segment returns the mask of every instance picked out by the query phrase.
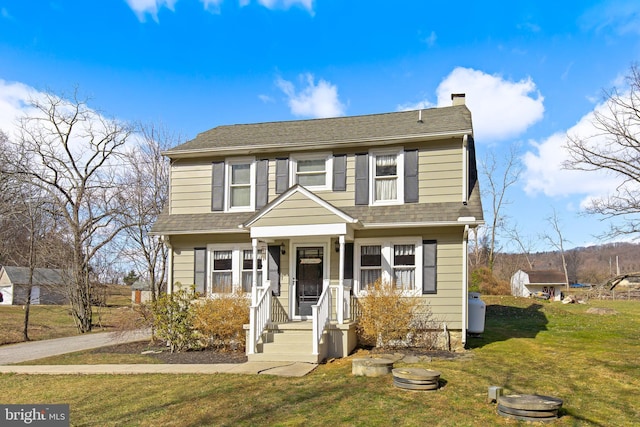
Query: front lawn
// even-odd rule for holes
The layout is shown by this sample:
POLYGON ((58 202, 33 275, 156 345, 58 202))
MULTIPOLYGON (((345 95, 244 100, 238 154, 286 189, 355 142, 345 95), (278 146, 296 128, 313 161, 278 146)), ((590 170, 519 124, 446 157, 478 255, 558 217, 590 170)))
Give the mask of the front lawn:
POLYGON ((445 386, 436 392, 410 392, 393 387, 391 377, 373 378, 351 376, 351 359, 341 359, 320 366, 304 378, 219 374, 207 376, 189 375, 52 376, 0 375, 0 388, 3 392, 2 403, 70 403, 72 425, 98 425, 102 426, 139 425, 143 426, 262 425, 300 426, 326 425, 399 426, 430 425, 457 426, 520 425, 517 421, 507 419, 495 414, 495 406, 486 402, 487 390, 490 385, 503 386, 507 393, 538 393, 564 398, 561 416, 552 426, 627 426, 636 424, 640 418, 640 303, 631 301, 592 301, 586 305, 563 305, 559 303, 507 297, 482 297, 488 303, 485 332, 482 338, 471 338, 469 343, 471 356, 452 360, 437 359, 416 365, 441 371, 445 386), (617 314, 603 315, 586 313, 591 306, 615 309, 617 314))

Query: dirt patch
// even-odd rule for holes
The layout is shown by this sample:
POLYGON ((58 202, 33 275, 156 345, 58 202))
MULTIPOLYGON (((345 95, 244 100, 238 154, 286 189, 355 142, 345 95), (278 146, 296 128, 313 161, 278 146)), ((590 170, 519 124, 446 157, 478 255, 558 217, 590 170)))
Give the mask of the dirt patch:
POLYGON ((165 344, 159 343, 151 343, 146 340, 141 342, 125 343, 112 346, 95 349, 91 353, 141 354, 148 351, 147 355, 167 364, 206 364, 229 363, 243 363, 247 361, 247 357, 245 353, 240 351, 217 351, 212 349, 194 350, 171 353, 165 344))
POLYGON ((610 308, 605 308, 593 307, 586 310, 586 313, 590 314, 607 315, 615 315, 619 313, 615 310, 610 308))

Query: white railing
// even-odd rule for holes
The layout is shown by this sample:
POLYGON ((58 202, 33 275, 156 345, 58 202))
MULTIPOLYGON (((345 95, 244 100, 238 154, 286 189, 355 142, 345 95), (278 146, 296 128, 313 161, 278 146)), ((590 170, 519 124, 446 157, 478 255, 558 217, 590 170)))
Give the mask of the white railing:
POLYGON ((325 327, 329 324, 331 309, 331 290, 330 286, 325 286, 323 291, 316 305, 312 305, 313 348, 313 355, 319 355, 319 346, 325 327))
POLYGON ((264 330, 271 320, 271 287, 269 283, 264 287, 257 287, 254 291, 255 294, 252 300, 254 304, 250 306, 250 320, 249 331, 248 354, 255 354, 257 344, 264 330))
POLYGON ((340 292, 341 300, 341 304, 340 304, 343 309, 343 316, 340 323, 344 322, 344 319, 351 319, 351 298, 352 280, 343 280, 343 286, 340 292))

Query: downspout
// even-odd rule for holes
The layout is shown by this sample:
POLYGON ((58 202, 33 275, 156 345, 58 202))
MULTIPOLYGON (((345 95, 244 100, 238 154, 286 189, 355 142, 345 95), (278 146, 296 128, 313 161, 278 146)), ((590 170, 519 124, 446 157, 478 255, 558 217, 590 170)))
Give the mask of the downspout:
POLYGON ((462 308, 463 306, 462 315, 462 341, 463 347, 466 346, 467 336, 468 314, 468 243, 469 225, 465 225, 463 234, 462 273, 462 308))
POLYGON ((167 246, 168 250, 167 273, 167 294, 173 294, 173 249, 170 240, 169 236, 162 235, 162 239, 165 245, 167 246))

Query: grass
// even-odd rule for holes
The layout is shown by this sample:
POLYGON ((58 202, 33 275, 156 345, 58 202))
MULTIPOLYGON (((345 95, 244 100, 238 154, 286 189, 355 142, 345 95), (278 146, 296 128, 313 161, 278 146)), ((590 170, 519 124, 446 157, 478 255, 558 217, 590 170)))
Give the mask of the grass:
POLYGON ((70 403, 72 425, 94 426, 139 425, 194 426, 211 425, 230 426, 245 425, 312 426, 317 425, 408 426, 429 424, 445 426, 526 425, 495 414, 495 405, 485 402, 489 385, 503 386, 506 393, 537 393, 560 397, 565 401, 560 416, 553 426, 622 426, 637 425, 640 415, 640 303, 631 301, 593 301, 587 305, 569 305, 508 297, 482 297, 488 303, 485 332, 481 338, 470 338, 469 346, 473 357, 456 360, 440 360, 414 365, 439 370, 446 385, 437 392, 409 392, 392 387, 391 377, 371 378, 352 376, 349 357, 322 365, 304 378, 218 374, 209 376, 187 375, 54 376, 0 375, 0 388, 3 392, 3 403, 70 403), (616 309, 616 315, 587 314, 586 309, 594 306, 616 309))
MULTIPOLYGON (((28 333, 31 340, 39 340, 57 338, 76 335, 78 333, 68 305, 31 305, 30 310, 28 333)), ((129 287, 121 286, 110 286, 106 307, 93 307, 93 313, 94 331, 114 330, 118 320, 120 308, 131 306, 131 292, 129 287)), ((19 305, 11 306, 0 306, 0 345, 23 342, 24 307, 19 305)))

